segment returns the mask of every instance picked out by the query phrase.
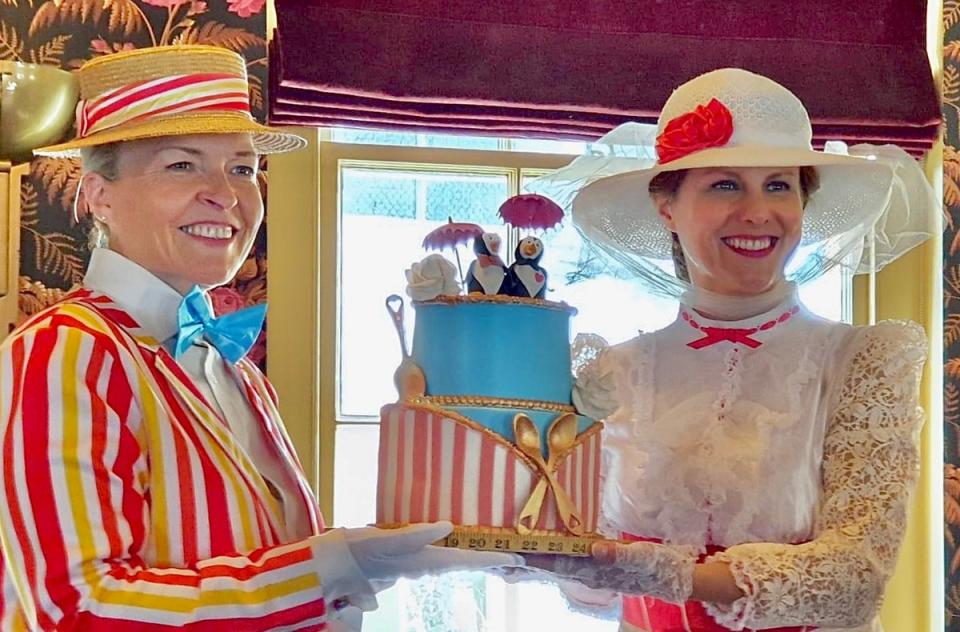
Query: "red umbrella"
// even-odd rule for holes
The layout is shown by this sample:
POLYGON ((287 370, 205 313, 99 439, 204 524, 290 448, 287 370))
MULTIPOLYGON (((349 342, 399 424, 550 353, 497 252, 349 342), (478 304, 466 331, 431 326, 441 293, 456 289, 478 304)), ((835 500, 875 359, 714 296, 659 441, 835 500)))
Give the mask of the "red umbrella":
POLYGON ((433 230, 423 239, 422 246, 426 249, 441 249, 449 247, 453 249, 456 257, 457 265, 461 280, 461 284, 464 284, 464 280, 460 258, 456 246, 467 243, 472 239, 481 237, 484 232, 482 227, 474 223, 458 222, 453 222, 452 218, 448 218, 448 223, 440 226, 433 230))
POLYGON ((524 194, 511 197, 502 204, 499 210, 500 217, 507 223, 516 228, 545 230, 553 227, 561 222, 564 214, 560 206, 545 196, 534 194, 524 194))

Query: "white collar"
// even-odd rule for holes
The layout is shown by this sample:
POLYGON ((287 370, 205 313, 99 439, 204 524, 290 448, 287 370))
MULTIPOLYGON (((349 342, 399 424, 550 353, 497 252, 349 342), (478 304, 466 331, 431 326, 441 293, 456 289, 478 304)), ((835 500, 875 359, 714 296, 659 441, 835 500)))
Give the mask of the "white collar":
POLYGON ((95 248, 93 252, 84 279, 84 287, 107 295, 122 309, 130 314, 145 332, 160 341, 166 341, 178 332, 177 312, 183 297, 178 291, 135 262, 114 251, 104 248, 95 248))
POLYGON ((701 316, 708 315, 712 321, 739 321, 761 316, 784 305, 791 307, 798 302, 796 283, 781 280, 769 290, 761 294, 750 296, 729 296, 714 293, 693 285, 681 297, 681 305, 699 312, 701 316))

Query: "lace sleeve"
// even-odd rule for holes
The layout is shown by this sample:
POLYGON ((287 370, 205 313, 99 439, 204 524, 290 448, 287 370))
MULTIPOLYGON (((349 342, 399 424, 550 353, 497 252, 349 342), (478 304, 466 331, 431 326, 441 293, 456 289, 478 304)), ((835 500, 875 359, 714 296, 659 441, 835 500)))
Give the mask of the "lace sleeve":
POLYGON ((618 409, 617 388, 609 345, 602 337, 594 334, 578 334, 572 348, 572 363, 575 379, 572 397, 576 409, 582 414, 598 420, 604 419, 618 409))
POLYGON ((729 605, 706 604, 707 610, 719 623, 735 630, 800 625, 847 627, 868 624, 876 615, 887 580, 892 573, 905 527, 909 497, 919 473, 919 432, 924 416, 917 402, 921 370, 927 353, 924 331, 914 323, 886 322, 860 331, 852 343, 846 374, 839 388, 823 448, 823 500, 813 542, 797 545, 758 543, 738 545, 710 559, 727 562, 739 586, 746 596, 729 605))
POLYGON ((612 621, 619 621, 622 613, 621 595, 617 591, 592 589, 576 581, 557 580, 557 585, 570 611, 597 619, 612 621))

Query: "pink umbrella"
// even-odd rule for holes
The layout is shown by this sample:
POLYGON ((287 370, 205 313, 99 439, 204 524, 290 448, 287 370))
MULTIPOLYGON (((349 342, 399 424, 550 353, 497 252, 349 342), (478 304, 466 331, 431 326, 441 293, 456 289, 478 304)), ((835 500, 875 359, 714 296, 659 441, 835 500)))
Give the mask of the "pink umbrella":
POLYGON ((564 214, 560 206, 545 196, 534 194, 524 194, 511 197, 502 204, 499 210, 500 217, 507 223, 516 228, 545 230, 553 227, 561 222, 564 214))
POLYGON ((452 218, 448 218, 448 223, 440 226, 433 230, 424 238, 422 245, 426 250, 434 249, 438 250, 449 247, 454 250, 462 285, 464 281, 461 263, 457 246, 461 244, 465 244, 473 239, 478 238, 483 235, 484 229, 475 223, 453 222, 452 218))
POLYGON ((424 239, 422 245, 426 249, 436 249, 438 250, 449 247, 454 248, 458 245, 465 244, 476 237, 480 237, 483 233, 483 228, 476 224, 463 222, 453 222, 450 217, 447 224, 439 226, 428 234, 424 239))

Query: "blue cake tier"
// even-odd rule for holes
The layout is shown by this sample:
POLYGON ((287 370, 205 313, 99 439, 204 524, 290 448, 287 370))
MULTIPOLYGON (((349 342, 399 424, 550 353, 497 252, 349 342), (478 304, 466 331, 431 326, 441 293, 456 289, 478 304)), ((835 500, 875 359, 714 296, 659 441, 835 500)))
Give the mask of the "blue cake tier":
POLYGON ((470 295, 417 303, 412 357, 425 373, 427 396, 469 396, 529 400, 570 404, 572 383, 569 337, 569 319, 574 310, 564 304, 497 296, 490 297, 470 295))

